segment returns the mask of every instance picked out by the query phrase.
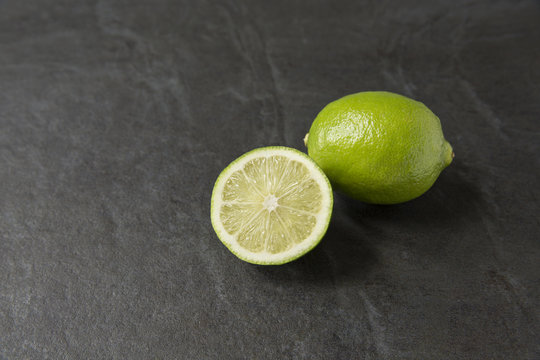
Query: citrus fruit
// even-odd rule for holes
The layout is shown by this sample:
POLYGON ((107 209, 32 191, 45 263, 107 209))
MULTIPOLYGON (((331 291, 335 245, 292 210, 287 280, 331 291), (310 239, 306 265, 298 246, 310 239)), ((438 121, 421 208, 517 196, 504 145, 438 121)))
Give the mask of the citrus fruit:
POLYGON ((222 243, 239 258, 248 262, 257 264, 272 265, 287 263, 305 254, 318 244, 326 231, 331 217, 333 202, 333 196, 330 183, 325 175, 312 159, 305 154, 295 149, 284 147, 265 147, 253 150, 236 159, 221 172, 214 186, 211 201, 211 220, 215 231, 222 243))
POLYGON ((305 139, 309 154, 322 169, 335 187, 354 198, 368 203, 385 204, 401 203, 415 198, 421 195, 431 187, 443 169, 451 163, 454 155, 451 145, 444 139, 439 118, 422 103, 394 93, 379 91, 373 92, 362 92, 346 96, 327 105, 316 117, 305 139))

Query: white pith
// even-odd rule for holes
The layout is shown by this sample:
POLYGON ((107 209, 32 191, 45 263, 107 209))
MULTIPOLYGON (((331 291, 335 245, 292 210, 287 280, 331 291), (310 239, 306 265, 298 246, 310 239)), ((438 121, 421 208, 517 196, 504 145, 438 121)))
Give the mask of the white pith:
POLYGON ((273 211, 279 206, 278 203, 279 198, 277 197, 273 194, 268 194, 263 201, 262 205, 265 210, 269 211, 273 211))
MULTIPOLYGON (((333 201, 331 189, 328 180, 314 162, 305 155, 295 150, 285 148, 274 147, 258 149, 251 152, 236 160, 221 174, 216 183, 212 197, 212 209, 211 216, 213 225, 221 240, 229 249, 239 257, 247 261, 260 264, 274 264, 286 262, 299 256, 313 248, 319 241, 327 228, 331 214, 333 201), (220 211, 223 205, 230 202, 226 202, 221 198, 226 183, 232 174, 244 168, 247 163, 256 158, 266 157, 283 156, 289 159, 302 163, 308 170, 311 178, 319 185, 321 198, 321 205, 317 213, 308 212, 315 217, 315 224, 310 235, 302 241, 286 251, 274 253, 264 250, 257 252, 253 252, 239 245, 234 234, 229 234, 222 223, 220 216, 220 211)), ((262 211, 273 212, 280 206, 279 198, 270 193, 264 196, 262 202, 262 211)))

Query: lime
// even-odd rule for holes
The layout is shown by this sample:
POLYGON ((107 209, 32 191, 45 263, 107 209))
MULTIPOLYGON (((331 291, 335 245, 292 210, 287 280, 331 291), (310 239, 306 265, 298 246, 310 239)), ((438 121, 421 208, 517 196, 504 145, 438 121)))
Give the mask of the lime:
POLYGON ((404 202, 420 196, 431 187, 443 169, 450 164, 454 155, 450 144, 444 139, 439 118, 422 103, 394 93, 378 91, 379 92, 362 92, 346 96, 327 105, 316 117, 305 140, 309 154, 323 170, 335 187, 352 197, 368 203, 389 204, 404 202))
POLYGON ((333 196, 330 183, 325 175, 312 159, 305 154, 295 149, 284 147, 266 147, 253 150, 239 157, 221 172, 214 186, 211 202, 211 219, 214 229, 222 243, 239 258, 253 264, 275 265, 289 262, 303 255, 312 249, 319 243, 326 231, 331 217, 333 202, 333 196))

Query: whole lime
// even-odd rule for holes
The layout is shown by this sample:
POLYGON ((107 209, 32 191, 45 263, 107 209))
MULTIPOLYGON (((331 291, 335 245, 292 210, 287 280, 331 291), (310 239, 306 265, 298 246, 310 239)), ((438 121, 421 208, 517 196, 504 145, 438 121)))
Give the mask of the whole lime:
POLYGON ((398 94, 381 91, 371 91, 348 95, 327 105, 316 117, 305 140, 309 154, 323 170, 334 186, 352 197, 365 202, 379 204, 392 204, 404 202, 420 196, 430 188, 438 177, 441 171, 451 163, 454 155, 451 145, 444 139, 439 118, 422 103, 398 94))

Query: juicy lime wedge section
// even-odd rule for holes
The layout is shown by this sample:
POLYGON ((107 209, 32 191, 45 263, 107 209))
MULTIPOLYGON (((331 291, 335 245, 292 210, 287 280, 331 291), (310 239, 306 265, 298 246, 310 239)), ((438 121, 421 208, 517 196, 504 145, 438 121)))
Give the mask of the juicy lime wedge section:
POLYGON ((303 255, 315 247, 325 234, 331 217, 333 202, 332 189, 326 176, 313 160, 303 153, 295 149, 284 147, 266 147, 250 151, 231 163, 219 176, 214 187, 211 203, 211 218, 213 226, 222 243, 238 257, 250 263, 272 265, 287 263, 303 255))

